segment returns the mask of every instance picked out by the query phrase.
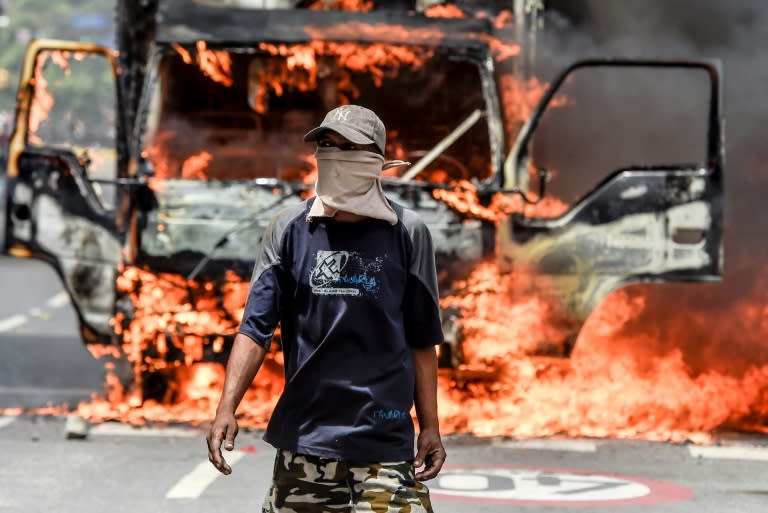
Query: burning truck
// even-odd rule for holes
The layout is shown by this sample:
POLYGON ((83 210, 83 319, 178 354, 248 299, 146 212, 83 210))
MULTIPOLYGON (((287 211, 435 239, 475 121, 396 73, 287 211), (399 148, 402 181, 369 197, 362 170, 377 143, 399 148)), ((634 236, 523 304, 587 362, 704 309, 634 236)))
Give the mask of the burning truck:
MULTIPOLYGON (((539 335, 527 341, 520 354, 568 358, 588 314, 609 292, 634 282, 717 281, 722 273, 723 130, 721 119, 721 73, 717 62, 613 60, 578 61, 554 78, 547 89, 512 72, 527 53, 523 12, 511 13, 467 2, 461 10, 453 4, 309 1, 267 9, 246 1, 146 0, 117 3, 117 51, 87 43, 36 39, 28 47, 20 82, 16 118, 0 200, 0 246, 7 255, 44 259, 56 270, 72 300, 83 340, 94 354, 114 354, 129 362, 141 397, 174 395, 164 377, 198 362, 224 362, 243 312, 255 251, 269 219, 278 209, 311 197, 315 174, 312 151, 301 137, 329 109, 344 102, 365 105, 380 114, 388 130, 386 156, 414 164, 385 169, 384 190, 390 198, 419 212, 434 238, 447 343, 440 350, 440 363, 456 380, 493 379, 497 369, 493 358, 482 357, 477 296, 488 291, 498 297, 536 298, 548 315, 530 328, 539 335), (694 70, 709 91, 702 129, 704 150, 698 162, 681 164, 628 163, 604 172, 602 180, 569 206, 546 194, 549 172, 537 168, 531 144, 541 118, 569 101, 559 93, 574 74, 599 70, 694 70), (67 105, 67 79, 80 74, 90 78, 95 91, 86 105, 67 105), (78 122, 78 109, 97 111, 105 123, 78 122)), ((485 333, 507 344, 519 344, 512 332, 485 333)), ((281 354, 275 350, 266 366, 279 370, 281 354)))

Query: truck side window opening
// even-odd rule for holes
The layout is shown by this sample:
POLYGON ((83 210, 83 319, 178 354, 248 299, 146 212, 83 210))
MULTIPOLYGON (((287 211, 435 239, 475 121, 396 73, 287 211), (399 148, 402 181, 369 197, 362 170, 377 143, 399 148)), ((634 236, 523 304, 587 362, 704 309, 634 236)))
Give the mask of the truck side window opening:
POLYGON ((706 163, 707 121, 709 95, 707 75, 700 70, 663 69, 642 70, 584 68, 576 71, 561 87, 558 93, 543 115, 534 133, 531 143, 532 162, 536 168, 545 168, 553 174, 548 186, 548 194, 564 202, 564 207, 571 206, 591 191, 603 180, 618 170, 640 165, 683 165, 702 166, 706 163))
MULTIPOLYGON (((83 164, 88 177, 92 179, 110 180, 116 178, 115 128, 116 104, 114 76, 110 63, 102 54, 82 54, 60 51, 44 50, 38 54, 36 63, 37 69, 32 107, 30 112, 28 144, 33 147, 53 147, 73 151, 83 164), (85 95, 79 91, 89 91, 85 95)), ((103 207, 110 209, 114 208, 116 190, 114 185, 96 182, 91 183, 103 207)))

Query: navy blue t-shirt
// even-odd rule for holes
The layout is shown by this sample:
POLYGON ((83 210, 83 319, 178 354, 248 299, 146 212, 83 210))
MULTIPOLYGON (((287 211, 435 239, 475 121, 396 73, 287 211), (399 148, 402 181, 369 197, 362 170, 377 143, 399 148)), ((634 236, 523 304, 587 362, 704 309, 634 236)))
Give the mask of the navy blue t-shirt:
POLYGON ((396 226, 375 218, 354 222, 339 222, 332 219, 307 221, 311 200, 286 208, 275 216, 265 233, 257 259, 240 332, 268 348, 277 323, 281 322, 281 337, 285 366, 285 387, 268 424, 264 439, 275 447, 309 455, 363 462, 409 460, 413 458, 414 426, 409 413, 414 401, 414 370, 410 348, 423 348, 443 342, 439 313, 435 264, 431 237, 426 226, 414 212, 394 204, 399 219, 396 226))

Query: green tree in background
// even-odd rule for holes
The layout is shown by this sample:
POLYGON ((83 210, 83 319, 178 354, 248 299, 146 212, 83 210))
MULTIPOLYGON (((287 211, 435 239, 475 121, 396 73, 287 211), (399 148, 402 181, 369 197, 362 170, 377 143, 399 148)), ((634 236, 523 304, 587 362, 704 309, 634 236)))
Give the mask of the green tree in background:
MULTIPOLYGON (((0 0, 4 13, 3 23, 0 27, 0 111, 13 111, 15 107, 15 99, 19 75, 26 45, 32 38, 52 38, 94 42, 114 48, 114 10, 115 2, 111 0, 73 0, 53 2, 49 0, 0 0)), ((93 86, 88 76, 79 77, 66 93, 73 95, 74 104, 86 104, 88 95, 93 94, 93 86)))

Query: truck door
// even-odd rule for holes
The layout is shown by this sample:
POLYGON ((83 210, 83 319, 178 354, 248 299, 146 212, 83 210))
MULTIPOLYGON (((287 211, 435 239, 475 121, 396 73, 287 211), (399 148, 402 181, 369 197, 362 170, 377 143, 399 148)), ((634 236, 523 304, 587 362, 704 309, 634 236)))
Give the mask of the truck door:
POLYGON ((78 316, 84 341, 90 343, 109 341, 111 332, 110 321, 114 312, 116 270, 121 260, 121 244, 117 222, 123 191, 118 186, 116 131, 117 99, 115 60, 111 50, 92 44, 46 40, 31 42, 26 53, 19 86, 15 127, 10 143, 0 209, 5 205, 0 241, 3 252, 18 257, 38 258, 50 264, 56 271, 70 296, 78 316))
MULTIPOLYGON (((504 189, 528 193, 530 179, 542 164, 552 176, 545 199, 502 222, 499 230, 499 254, 503 268, 531 273, 540 293, 563 305, 579 327, 596 305, 612 290, 635 282, 718 281, 722 274, 723 208, 723 154, 720 69, 717 62, 666 62, 623 60, 590 60, 574 64, 557 77, 520 133, 499 179, 504 189), (591 82, 587 87, 577 87, 579 76, 595 74, 608 77, 608 83, 591 82), (629 78, 615 81, 614 76, 629 78)), ((560 350, 566 357, 572 348, 572 341, 560 350)))

